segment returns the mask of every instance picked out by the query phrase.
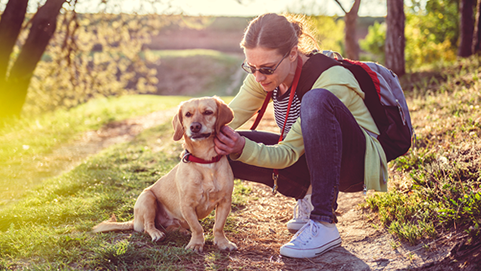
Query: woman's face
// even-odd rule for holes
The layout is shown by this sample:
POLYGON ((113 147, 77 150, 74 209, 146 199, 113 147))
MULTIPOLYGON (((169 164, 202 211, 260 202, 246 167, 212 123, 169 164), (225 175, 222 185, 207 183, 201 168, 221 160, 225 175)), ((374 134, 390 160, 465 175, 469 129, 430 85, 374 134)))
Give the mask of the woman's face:
POLYGON ((255 71, 254 75, 257 82, 261 84, 261 85, 265 91, 272 91, 277 88, 280 84, 284 83, 290 72, 292 64, 292 58, 290 53, 286 58, 283 59, 284 56, 280 54, 277 50, 273 49, 267 49, 259 47, 251 49, 245 49, 244 51, 246 59, 245 64, 257 69, 264 67, 274 68, 278 66, 273 74, 263 74, 259 71, 255 71))

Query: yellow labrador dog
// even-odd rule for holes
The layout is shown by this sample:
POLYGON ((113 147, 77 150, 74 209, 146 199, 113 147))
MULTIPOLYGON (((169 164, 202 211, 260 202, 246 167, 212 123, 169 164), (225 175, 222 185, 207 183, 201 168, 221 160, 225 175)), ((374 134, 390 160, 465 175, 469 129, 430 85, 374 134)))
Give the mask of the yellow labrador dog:
POLYGON ((109 220, 101 223, 93 228, 93 232, 103 232, 117 230, 134 230, 139 232, 146 231, 154 242, 165 239, 165 233, 159 230, 156 226, 161 226, 167 231, 178 229, 185 234, 189 228, 192 236, 186 248, 202 253, 204 242, 203 228, 198 220, 208 216, 215 208, 214 242, 221 250, 236 250, 237 246, 226 238, 223 230, 227 217, 230 212, 234 180, 233 174, 226 156, 218 156, 214 149, 214 137, 221 127, 233 120, 233 112, 223 101, 216 97, 205 97, 188 100, 180 104, 178 113, 173 118, 174 135, 173 139, 177 141, 184 137, 184 151, 181 162, 168 173, 142 192, 138 198, 134 207, 134 220, 127 222, 116 222, 115 215, 109 220))

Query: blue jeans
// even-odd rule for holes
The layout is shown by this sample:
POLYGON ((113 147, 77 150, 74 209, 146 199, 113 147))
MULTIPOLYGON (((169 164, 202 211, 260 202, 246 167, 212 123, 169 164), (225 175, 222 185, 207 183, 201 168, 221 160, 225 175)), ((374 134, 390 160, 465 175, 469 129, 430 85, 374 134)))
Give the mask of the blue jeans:
MULTIPOLYGON (((310 219, 332 223, 337 221, 334 213, 337 208, 337 198, 339 191, 349 192, 362 191, 364 182, 364 164, 366 145, 365 136, 349 110, 337 97, 327 90, 321 89, 314 89, 307 92, 302 99, 301 108, 301 127, 304 139, 305 153, 296 163, 287 168, 279 170, 278 191, 283 194, 298 199, 304 197, 308 188, 312 183, 312 194, 311 201, 314 207, 310 219)), ((272 187, 272 169, 264 168, 245 164, 238 161, 230 161, 235 177, 241 179, 262 183, 272 187)), ((253 141, 271 145, 277 144, 278 134, 254 131, 245 131, 240 133, 253 141)))

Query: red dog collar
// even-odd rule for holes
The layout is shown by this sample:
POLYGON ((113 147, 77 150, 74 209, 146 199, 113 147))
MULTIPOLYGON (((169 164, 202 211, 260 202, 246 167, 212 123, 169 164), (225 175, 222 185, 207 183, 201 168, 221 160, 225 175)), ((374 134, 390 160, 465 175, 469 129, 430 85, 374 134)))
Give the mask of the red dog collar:
POLYGON ((182 161, 185 163, 192 162, 204 164, 214 163, 219 161, 222 157, 222 155, 219 155, 212 158, 212 160, 206 160, 193 156, 191 153, 186 150, 182 158, 182 161))

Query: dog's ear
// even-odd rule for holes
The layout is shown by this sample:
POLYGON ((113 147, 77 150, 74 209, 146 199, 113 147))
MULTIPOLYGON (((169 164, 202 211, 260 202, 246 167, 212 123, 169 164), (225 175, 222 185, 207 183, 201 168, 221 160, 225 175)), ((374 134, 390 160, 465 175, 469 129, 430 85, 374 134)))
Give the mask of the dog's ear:
POLYGON ((233 120, 234 116, 233 110, 219 98, 216 96, 213 97, 216 99, 217 107, 217 117, 215 127, 215 131, 217 134, 220 130, 220 128, 229 123, 233 120))
POLYGON ((176 141, 180 140, 183 136, 184 132, 182 121, 182 111, 180 105, 179 108, 178 112, 173 118, 172 123, 174 130, 173 140, 174 139, 176 141))

